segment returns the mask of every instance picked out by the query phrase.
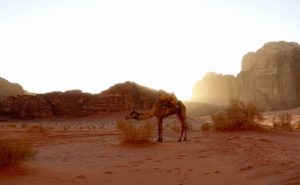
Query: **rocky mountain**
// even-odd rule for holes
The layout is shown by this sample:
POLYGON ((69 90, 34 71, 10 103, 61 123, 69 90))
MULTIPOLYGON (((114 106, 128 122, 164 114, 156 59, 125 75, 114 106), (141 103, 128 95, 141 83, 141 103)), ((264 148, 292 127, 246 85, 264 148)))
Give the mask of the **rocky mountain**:
POLYGON ((22 95, 26 93, 22 87, 22 86, 16 83, 12 83, 5 79, 0 77, 0 101, 4 100, 5 98, 9 96, 22 95))
POLYGON ((8 117, 21 119, 25 118, 32 119, 39 119, 61 117, 77 117, 100 114, 98 113, 115 112, 133 109, 149 109, 162 91, 157 91, 137 84, 133 82, 124 82, 126 83, 116 84, 107 90, 97 94, 84 93, 79 90, 75 90, 63 92, 53 92, 44 94, 28 95, 11 96, 1 102, 0 107, 0 115, 8 117))
POLYGON ((232 99, 238 99, 244 101, 249 101, 257 103, 263 110, 275 110, 292 108, 300 106, 300 47, 298 43, 281 41, 267 43, 255 52, 250 52, 245 55, 242 60, 242 69, 236 77, 229 75, 225 75, 213 73, 206 74, 204 78, 196 83, 194 87, 192 100, 200 102, 218 105, 225 105, 232 99))

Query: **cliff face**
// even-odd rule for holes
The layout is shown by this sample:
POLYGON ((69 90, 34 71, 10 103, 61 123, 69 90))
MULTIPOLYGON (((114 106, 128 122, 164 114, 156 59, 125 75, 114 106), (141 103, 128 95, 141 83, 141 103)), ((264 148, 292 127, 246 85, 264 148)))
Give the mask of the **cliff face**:
POLYGON ((159 97, 160 92, 144 87, 132 82, 126 82, 121 84, 117 84, 99 94, 94 94, 84 93, 79 90, 75 90, 63 92, 53 92, 44 94, 30 95, 11 96, 0 103, 0 115, 13 118, 21 118, 19 119, 27 118, 32 119, 62 117, 76 117, 94 115, 99 113, 114 112, 132 109, 150 109, 155 100, 159 97))
POLYGON ((243 57, 242 64, 242 71, 235 77, 231 76, 230 81, 228 76, 220 75, 213 73, 209 73, 200 81, 195 84, 193 95, 193 100, 212 104, 221 105, 227 104, 232 99, 239 99, 243 101, 251 101, 256 103, 265 110, 275 110, 291 108, 300 106, 300 46, 296 43, 279 41, 281 42, 271 42, 266 44, 260 49, 255 52, 249 52, 243 57))
POLYGON ((16 83, 12 83, 3 78, 0 77, 0 101, 4 100, 6 97, 11 96, 20 95, 25 94, 25 92, 21 85, 20 85, 16 83))
POLYGON ((203 79, 196 84, 193 90, 193 100, 196 101, 209 104, 219 105, 223 105, 223 103, 229 101, 227 100, 233 99, 236 95, 237 88, 235 77, 232 75, 226 75, 218 74, 210 72, 205 75, 203 79))

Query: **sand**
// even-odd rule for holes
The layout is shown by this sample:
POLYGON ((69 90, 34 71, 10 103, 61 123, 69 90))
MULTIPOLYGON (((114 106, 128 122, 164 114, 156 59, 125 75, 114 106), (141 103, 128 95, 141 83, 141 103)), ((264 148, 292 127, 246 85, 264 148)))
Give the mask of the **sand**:
MULTIPOLYGON (((83 119, 79 124, 79 120, 71 121, 57 122, 51 126, 51 122, 41 123, 48 126, 45 132, 33 131, 29 132, 27 128, 23 128, 17 122, 15 127, 1 126, 0 131, 3 137, 14 137, 27 138, 32 144, 37 152, 36 157, 32 160, 24 163, 15 169, 6 169, 0 172, 0 185, 133 185, 203 185, 263 185, 267 184, 290 185, 300 184, 300 132, 279 131, 261 132, 248 131, 228 133, 205 131, 201 131, 199 125, 194 121, 194 129, 188 132, 188 142, 176 142, 180 134, 168 128, 164 128, 164 143, 153 142, 146 144, 138 145, 122 144, 119 139, 119 133, 114 125, 114 119, 107 119, 103 127, 99 126, 102 121, 89 120, 87 124, 83 119)), ((153 140, 157 139, 155 132, 153 140)), ((168 122, 173 122, 172 117, 168 122)))

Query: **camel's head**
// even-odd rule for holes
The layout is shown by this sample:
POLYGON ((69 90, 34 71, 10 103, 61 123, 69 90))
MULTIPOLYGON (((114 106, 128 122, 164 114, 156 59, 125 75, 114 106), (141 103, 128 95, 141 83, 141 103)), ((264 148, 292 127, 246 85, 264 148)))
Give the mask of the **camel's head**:
POLYGON ((126 120, 132 119, 136 119, 136 121, 141 114, 138 112, 134 110, 127 115, 126 116, 126 120))

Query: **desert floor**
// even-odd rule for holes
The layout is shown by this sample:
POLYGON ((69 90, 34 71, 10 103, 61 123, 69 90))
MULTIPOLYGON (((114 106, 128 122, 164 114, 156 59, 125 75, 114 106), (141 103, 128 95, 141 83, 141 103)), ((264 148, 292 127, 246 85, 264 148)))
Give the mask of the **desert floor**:
MULTIPOLYGON (((10 123, 6 122, 0 123, 0 129, 1 137, 17 137, 24 138, 31 142, 37 152, 36 157, 31 161, 24 163, 16 169, 6 169, 0 173, 0 185, 135 185, 246 185, 263 185, 267 184, 290 185, 300 184, 300 132, 279 131, 261 132, 248 131, 227 133, 207 131, 201 131, 196 119, 192 121, 195 129, 188 131, 188 142, 176 142, 179 133, 170 127, 164 129, 164 143, 153 142, 148 144, 132 145, 120 143, 119 133, 114 124, 114 118, 104 118, 97 121, 93 120, 56 121, 31 123, 25 122, 10 123), (40 130, 36 128, 30 129, 30 124, 43 125, 44 129, 40 130)), ((153 139, 157 138, 155 132, 153 139)), ((171 118, 169 122, 175 122, 171 118)))

